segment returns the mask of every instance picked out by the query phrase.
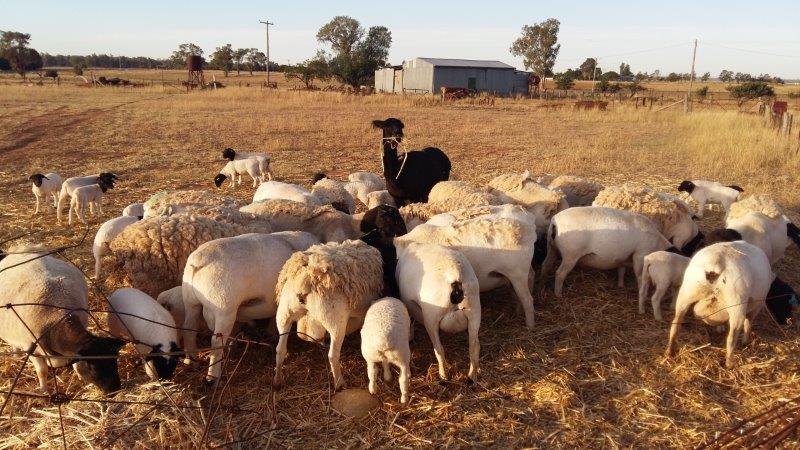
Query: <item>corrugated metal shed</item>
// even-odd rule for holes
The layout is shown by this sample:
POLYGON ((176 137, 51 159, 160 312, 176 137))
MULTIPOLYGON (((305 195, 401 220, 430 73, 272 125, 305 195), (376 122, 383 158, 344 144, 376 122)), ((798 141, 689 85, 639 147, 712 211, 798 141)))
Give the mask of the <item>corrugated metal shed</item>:
POLYGON ((450 67, 473 68, 500 69, 508 69, 515 70, 513 66, 498 61, 484 60, 453 59, 420 57, 415 59, 427 62, 436 67, 450 67))

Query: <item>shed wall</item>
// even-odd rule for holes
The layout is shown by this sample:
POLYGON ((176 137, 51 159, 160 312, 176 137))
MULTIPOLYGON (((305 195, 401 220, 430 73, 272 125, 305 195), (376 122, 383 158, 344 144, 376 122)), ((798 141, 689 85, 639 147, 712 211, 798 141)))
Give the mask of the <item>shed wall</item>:
POLYGON ((475 89, 484 92, 490 92, 502 95, 507 95, 514 92, 514 70, 501 69, 481 68, 443 67, 436 67, 434 72, 433 83, 434 92, 439 92, 441 87, 454 87, 469 88, 469 78, 475 78, 475 89))
POLYGON ((394 68, 383 68, 375 71, 375 90, 378 92, 387 92, 391 93, 394 89, 394 68))
POLYGON ((403 82, 403 90, 411 93, 416 92, 420 93, 423 92, 433 92, 433 84, 434 68, 432 65, 425 63, 421 65, 419 61, 415 61, 417 64, 410 65, 408 64, 404 65, 402 78, 403 82))

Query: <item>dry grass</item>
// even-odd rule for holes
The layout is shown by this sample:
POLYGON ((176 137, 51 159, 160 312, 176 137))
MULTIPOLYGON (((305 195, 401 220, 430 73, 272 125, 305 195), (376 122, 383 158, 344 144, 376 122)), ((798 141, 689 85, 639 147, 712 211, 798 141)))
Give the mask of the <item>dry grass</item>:
MULTIPOLYGON (((507 289, 483 295, 481 384, 466 386, 466 335, 444 336, 446 352, 454 367, 455 381, 442 385, 436 380, 435 357, 423 330, 418 327, 414 343, 410 406, 399 406, 396 383, 380 385, 381 408, 361 421, 343 418, 329 408, 329 383, 325 352, 317 346, 292 341, 288 361, 286 386, 272 405, 270 383, 275 352, 270 348, 236 346, 230 360, 243 360, 227 388, 222 404, 237 404, 239 409, 224 408, 209 422, 207 410, 77 402, 62 405, 67 442, 72 447, 111 446, 121 448, 197 448, 205 427, 213 445, 277 428, 241 445, 245 447, 477 446, 586 447, 688 447, 714 437, 716 433, 782 399, 800 396, 797 330, 776 328, 765 313, 755 324, 756 341, 736 353, 741 365, 732 371, 722 368, 724 337, 698 324, 685 325, 676 359, 662 358, 668 326, 636 313, 636 291, 630 278, 626 289, 615 288, 614 274, 576 270, 567 280, 564 300, 553 298, 551 280, 536 280, 537 327, 526 330, 507 289)), ((162 188, 212 188, 211 179, 221 165, 218 152, 226 146, 271 152, 277 179, 308 184, 314 171, 323 169, 336 178, 358 169, 380 171, 379 139, 369 120, 393 116, 403 118, 412 147, 439 146, 452 158, 455 178, 481 183, 502 172, 529 169, 534 173, 574 174, 612 183, 633 178, 672 192, 681 179, 698 177, 738 183, 749 193, 771 193, 800 220, 799 143, 779 138, 755 117, 730 112, 654 113, 613 105, 608 112, 542 108, 538 102, 501 100, 493 107, 443 106, 425 97, 371 96, 236 89, 173 96, 151 89, 130 90, 0 86, 0 211, 4 236, 35 229, 46 243, 62 244, 78 238, 81 230, 56 227, 52 214, 30 218, 33 197, 25 180, 32 172, 58 170, 64 177, 113 169, 123 180, 106 199, 108 216, 162 188)), ((0 447, 61 446, 57 407, 38 399, 16 397, 0 422, 0 447)), ((144 371, 125 360, 120 366, 126 391, 119 399, 209 406, 211 393, 190 368, 180 368, 174 385, 145 384, 144 371)), ((343 374, 351 387, 366 387, 367 379, 357 337, 348 337, 342 353, 343 374)), ((776 271, 791 284, 800 287, 798 250, 792 247, 776 271)), ((69 372, 61 369, 57 374, 70 395, 95 399, 100 393, 84 386, 69 372)), ((0 388, 8 389, 21 360, 8 358, 0 363, 0 388)), ((93 266, 89 243, 66 253, 85 270, 93 266)), ((18 389, 31 392, 37 386, 33 369, 25 369, 18 389)), ((702 224, 704 230, 719 225, 720 215, 709 214, 702 224)), ((243 187, 234 195, 247 200, 253 191, 243 187)), ((92 305, 102 305, 93 292, 92 305)), ((793 434, 789 446, 800 445, 793 434)), ((105 284, 106 293, 118 286, 105 284)))

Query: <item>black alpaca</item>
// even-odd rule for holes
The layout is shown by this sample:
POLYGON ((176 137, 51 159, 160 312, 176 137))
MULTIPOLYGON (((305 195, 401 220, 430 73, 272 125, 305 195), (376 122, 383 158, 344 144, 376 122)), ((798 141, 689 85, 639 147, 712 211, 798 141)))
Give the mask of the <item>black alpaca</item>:
POLYGON ((422 202, 427 202, 429 193, 436 183, 448 180, 451 168, 451 164, 447 155, 438 148, 428 147, 418 151, 411 151, 399 156, 397 151, 403 136, 404 125, 399 119, 389 118, 383 121, 375 119, 372 123, 374 127, 382 129, 383 133, 383 172, 388 192, 394 199, 398 207, 411 203, 422 202))

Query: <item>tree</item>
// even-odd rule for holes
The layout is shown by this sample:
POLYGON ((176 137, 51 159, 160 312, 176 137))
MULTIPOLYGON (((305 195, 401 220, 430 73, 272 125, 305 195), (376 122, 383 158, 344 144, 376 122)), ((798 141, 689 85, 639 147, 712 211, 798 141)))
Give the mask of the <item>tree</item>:
POLYGON ((721 82, 729 83, 729 82, 733 81, 734 77, 734 73, 732 71, 728 70, 722 70, 720 73, 719 77, 718 77, 721 82))
POLYGON ((266 68, 266 55, 262 52, 255 48, 251 48, 246 56, 246 60, 250 74, 252 76, 253 71, 258 69, 262 67, 266 68))
POLYGON ((700 81, 705 82, 709 81, 709 80, 711 76, 710 72, 706 72, 701 76, 700 81))
POLYGON ((734 86, 730 86, 726 88, 731 94, 733 97, 741 100, 746 99, 753 99, 764 96, 770 97, 775 96, 774 89, 765 82, 757 81, 746 81, 741 84, 734 86))
POLYGON ((602 74, 602 70, 597 67, 597 62, 595 58, 587 58, 579 67, 583 79, 588 80, 599 77, 600 74, 602 74), (594 78, 592 74, 594 70, 594 78))
POLYGON ((29 47, 30 34, 11 31, 0 32, 0 57, 8 61, 11 68, 25 79, 26 72, 40 69, 44 65, 41 56, 36 50, 29 47))
POLYGON ((229 72, 233 68, 234 54, 231 44, 227 44, 216 48, 212 54, 210 64, 214 67, 223 71, 226 78, 229 72))
POLYGON ((621 75, 613 71, 609 71, 602 74, 600 77, 601 80, 610 81, 615 81, 619 80, 620 76, 621 75))
POLYGON ((671 72, 671 74, 670 72, 666 78, 666 81, 671 82, 676 82, 680 80, 682 76, 674 72, 671 72))
POLYGON ((236 65, 237 75, 241 74, 240 73, 241 65, 244 59, 247 55, 252 49, 246 48, 238 48, 233 53, 233 60, 236 65))
POLYGON ((571 73, 562 73, 554 76, 554 80, 557 88, 565 91, 571 89, 574 85, 574 81, 571 73))
POLYGON ((736 82, 739 83, 753 80, 753 76, 747 73, 737 72, 733 77, 736 82))
POLYGON ((380 26, 373 26, 366 33, 357 20, 347 16, 337 16, 321 28, 317 34, 318 41, 329 44, 335 55, 326 61, 330 74, 340 81, 355 88, 372 82, 375 70, 385 66, 392 40, 390 31, 386 27, 380 26))
POLYGON ((534 74, 539 75, 542 83, 547 75, 551 73, 561 46, 557 43, 560 23, 557 19, 550 18, 543 22, 532 25, 534 26, 523 25, 521 36, 512 43, 510 49, 511 55, 523 57, 523 62, 526 69, 532 71, 534 74))
POLYGON ((623 62, 622 64, 621 62, 620 68, 619 75, 622 76, 628 77, 633 75, 633 74, 630 68, 630 65, 623 62))
POLYGON ((695 91, 696 94, 701 100, 707 97, 709 91, 709 87, 707 86, 703 86, 695 91))
POLYGON ((204 53, 202 49, 197 45, 193 43, 185 43, 179 45, 178 50, 174 51, 169 59, 171 65, 175 68, 183 68, 186 66, 187 56, 192 55, 202 56, 204 53))
POLYGON ((319 51, 315 57, 294 66, 289 66, 285 72, 285 76, 287 80, 291 79, 295 79, 303 83, 306 89, 314 89, 313 81, 318 80, 325 81, 331 77, 329 64, 326 55, 323 51, 319 51))

